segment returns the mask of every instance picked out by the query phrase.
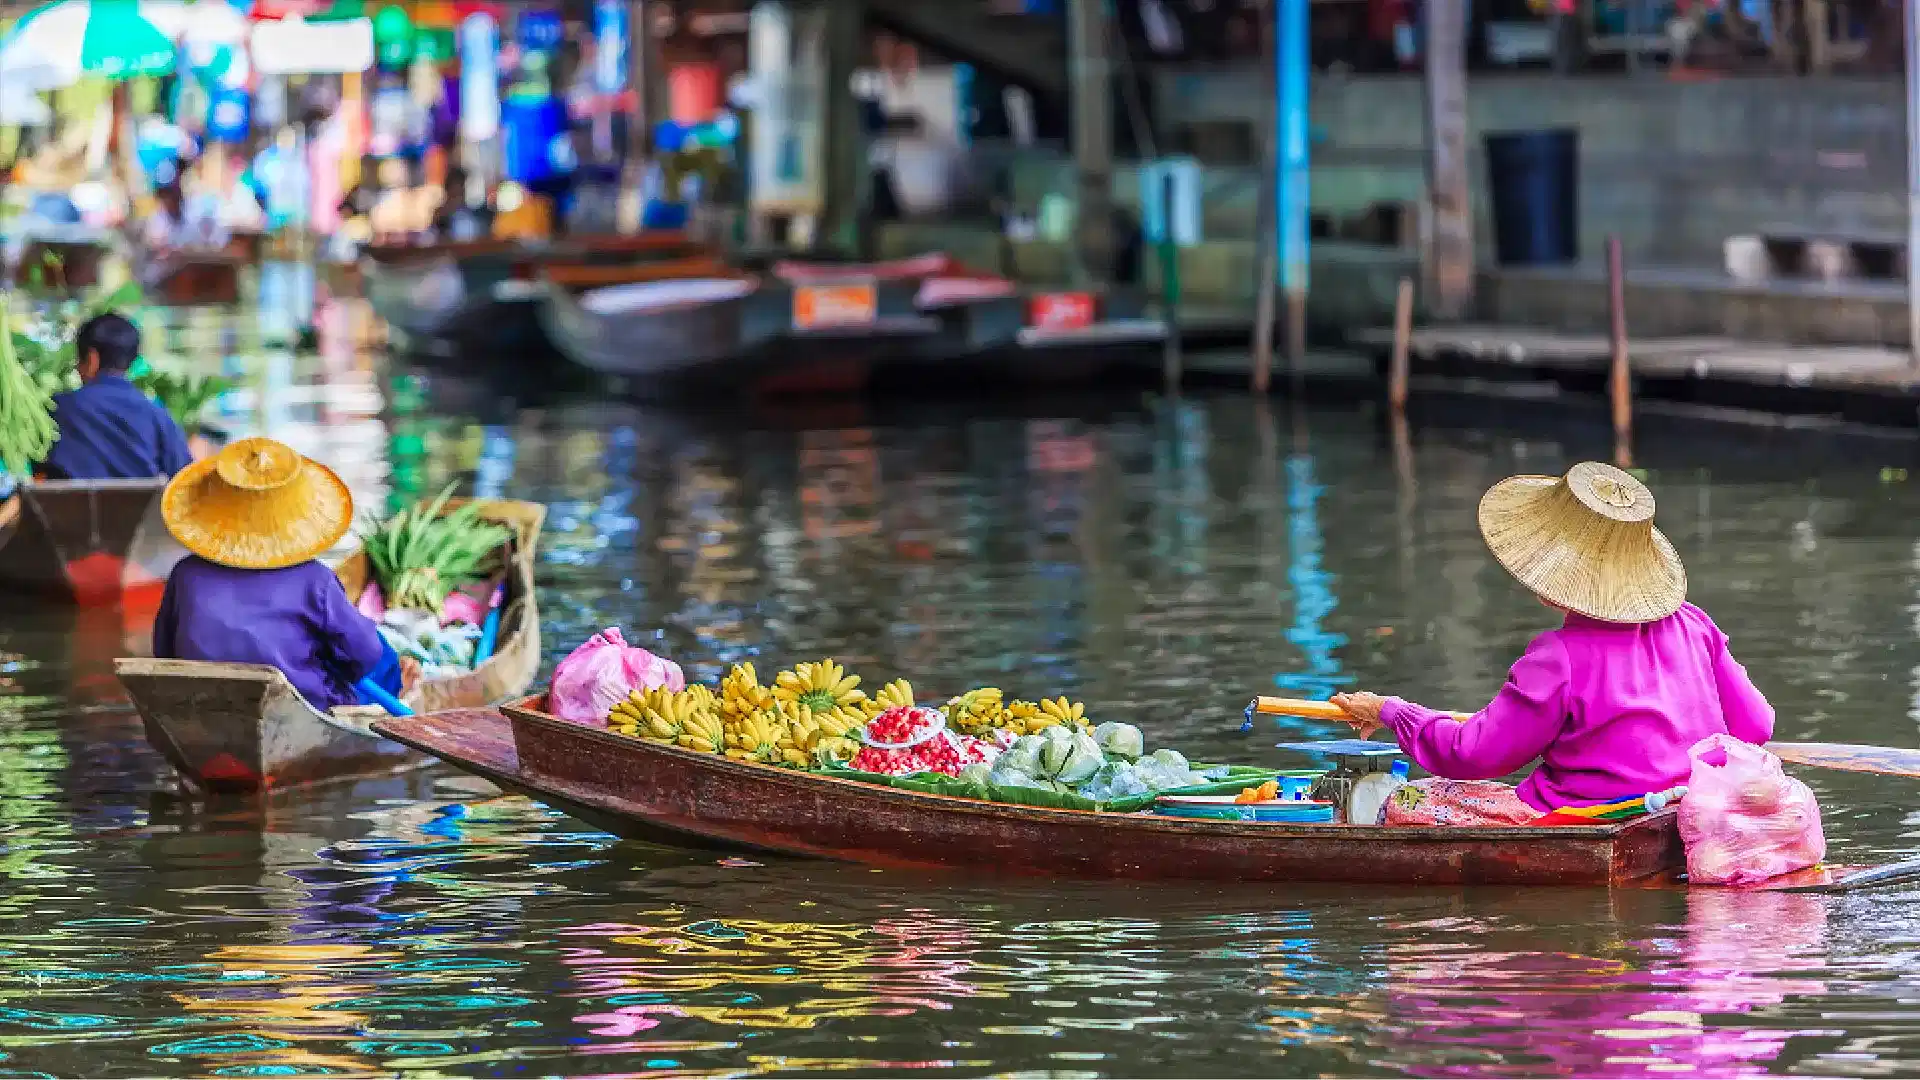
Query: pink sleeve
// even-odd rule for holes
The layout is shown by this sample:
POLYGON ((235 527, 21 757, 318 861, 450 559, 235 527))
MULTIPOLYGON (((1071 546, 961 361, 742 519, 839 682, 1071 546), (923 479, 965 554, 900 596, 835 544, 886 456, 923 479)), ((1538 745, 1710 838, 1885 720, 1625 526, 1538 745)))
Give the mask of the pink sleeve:
POLYGON ((1548 633, 1535 638, 1527 650, 1514 664, 1501 691, 1487 707, 1464 722, 1398 698, 1388 698, 1380 718, 1394 733, 1399 744, 1417 764, 1438 776, 1459 780, 1491 779, 1505 776, 1537 757, 1556 738, 1566 719, 1569 662, 1556 634, 1548 633))
POLYGON ((1728 732, 1735 738, 1756 745, 1763 745, 1773 738, 1775 710, 1749 677, 1745 668, 1730 653, 1727 636, 1715 626, 1714 630, 1715 648, 1713 665, 1716 686, 1728 732))

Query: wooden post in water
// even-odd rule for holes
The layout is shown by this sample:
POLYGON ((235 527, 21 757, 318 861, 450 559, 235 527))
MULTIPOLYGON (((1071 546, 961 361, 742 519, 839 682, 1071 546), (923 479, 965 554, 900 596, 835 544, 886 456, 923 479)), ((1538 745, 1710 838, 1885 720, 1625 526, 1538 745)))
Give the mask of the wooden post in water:
POLYGON ((1906 92, 1908 220, 1906 260, 1909 342, 1912 367, 1920 369, 1920 267, 1920 206, 1920 66, 1920 14, 1914 2, 1903 3, 1904 17, 1905 87, 1906 92))
POLYGON ((1606 242, 1606 252, 1611 360, 1609 378, 1609 393, 1613 425, 1616 438, 1616 455, 1622 468, 1630 466, 1632 411, 1629 350, 1624 303, 1624 272, 1621 245, 1617 235, 1610 235, 1606 242))
POLYGON ((861 253, 867 246, 865 231, 869 216, 861 213, 860 183, 865 171, 863 167, 864 137, 861 131, 861 105, 854 97, 850 81, 859 62, 863 39, 864 7, 855 0, 827 0, 824 12, 821 105, 823 159, 821 187, 823 206, 815 236, 815 244, 835 251, 861 253))
POLYGON ((1396 418, 1404 412, 1408 397, 1410 358, 1410 340, 1412 329, 1414 292, 1413 283, 1410 278, 1402 278, 1398 284, 1395 309, 1394 332, 1389 370, 1389 405, 1396 418))
POLYGON ((1272 80, 1278 69, 1272 57, 1276 39, 1274 14, 1277 0, 1265 0, 1260 13, 1263 69, 1268 73, 1264 123, 1259 134, 1259 183, 1256 212, 1256 298, 1252 366, 1250 374, 1251 389, 1256 395, 1269 392, 1273 360, 1274 332, 1276 315, 1277 265, 1276 186, 1267 179, 1274 174, 1277 161, 1277 127, 1278 89, 1272 80))
POLYGON ((1069 128, 1076 180, 1074 247, 1082 282, 1100 287, 1108 282, 1112 268, 1112 86, 1108 57, 1110 34, 1109 0, 1067 0, 1068 66, 1071 83, 1069 128))
POLYGON ((1428 259, 1429 309, 1443 319, 1463 319, 1472 307, 1475 284, 1472 203, 1468 169, 1466 79, 1466 21, 1463 0, 1427 0, 1425 27, 1425 74, 1428 168, 1428 259))

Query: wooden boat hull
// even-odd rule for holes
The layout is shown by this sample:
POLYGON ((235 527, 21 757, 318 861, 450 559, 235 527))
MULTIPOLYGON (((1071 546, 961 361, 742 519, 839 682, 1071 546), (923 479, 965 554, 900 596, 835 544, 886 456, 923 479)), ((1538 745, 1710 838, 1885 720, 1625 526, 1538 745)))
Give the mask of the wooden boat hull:
POLYGON ((157 604, 167 576, 185 552, 170 536, 160 518, 160 496, 166 481, 156 480, 47 481, 28 484, 0 505, 0 592, 27 595, 48 603, 96 606, 157 604))
MULTIPOLYGON (((1624 885, 1670 872, 1683 863, 1673 814, 1599 826, 1455 829, 1324 825, 1272 825, 1040 809, 929 795, 740 762, 623 737, 544 714, 540 697, 505 705, 516 752, 508 782, 543 797, 592 808, 595 822, 623 835, 714 844, 899 867, 944 868, 1092 878, 1457 885, 1624 885)), ((423 718, 377 721, 384 734, 460 764, 477 754, 470 713, 457 728, 423 718)))
POLYGON ((183 255, 166 259, 152 268, 154 278, 148 292, 158 304, 170 306, 231 305, 239 303, 241 298, 240 271, 246 263, 239 258, 222 253, 183 255))
POLYGON ((50 259, 58 263, 58 270, 42 269, 40 277, 42 288, 75 290, 99 285, 107 249, 103 242, 88 240, 55 240, 42 238, 29 241, 17 266, 13 283, 22 287, 32 285, 34 267, 45 267, 50 259))
POLYGON ((939 323, 939 332, 917 348, 899 350, 884 357, 873 377, 883 390, 922 391, 932 388, 988 391, 1005 387, 1058 387, 1159 376, 1169 331, 1163 322, 1145 317, 1144 306, 1135 294, 1119 291, 1109 293, 1029 292, 927 303, 923 291, 922 310, 939 323), (1064 308, 1070 316, 1063 321, 1050 314, 1064 308))
POLYGON ((668 398, 705 392, 766 395, 847 392, 864 388, 879 357, 935 333, 938 324, 915 311, 913 282, 873 282, 868 317, 851 321, 806 318, 804 290, 778 281, 750 279, 751 292, 613 313, 595 312, 569 290, 550 286, 542 315, 552 340, 572 361, 592 371, 623 380, 628 394, 645 398, 668 398))
MULTIPOLYGON (((418 766, 427 760, 408 748, 375 735, 366 723, 378 710, 342 710, 330 715, 313 710, 277 669, 261 665, 223 664, 148 658, 117 659, 114 670, 139 711, 150 742, 195 786, 214 793, 254 792, 418 766)), ((497 653, 474 671, 452 678, 423 680, 405 699, 419 713, 488 705, 523 692, 536 675, 540 659, 539 622, 533 587, 533 556, 545 510, 540 505, 501 500, 487 503, 483 516, 516 528, 509 559, 508 587, 497 653)), ((336 570, 349 594, 357 597, 369 573, 364 553, 354 552, 336 570)))
POLYGON ((500 288, 533 281, 544 267, 591 267, 619 277, 624 269, 643 278, 648 270, 630 269, 678 259, 711 258, 711 254, 677 231, 585 239, 538 247, 507 241, 486 241, 426 248, 371 249, 362 265, 363 289, 375 313, 400 333, 398 343, 404 351, 436 352, 472 347, 478 335, 467 331, 488 324, 508 306, 520 308, 532 294, 499 296, 500 288))

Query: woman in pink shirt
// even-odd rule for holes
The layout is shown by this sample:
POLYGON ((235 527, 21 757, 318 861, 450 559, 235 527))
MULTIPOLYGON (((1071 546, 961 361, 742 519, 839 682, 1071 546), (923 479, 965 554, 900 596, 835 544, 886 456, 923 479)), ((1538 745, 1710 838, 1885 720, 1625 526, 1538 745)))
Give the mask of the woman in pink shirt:
POLYGON ((1704 611, 1686 602, 1686 571, 1668 540, 1653 526, 1654 498, 1644 484, 1617 468, 1592 462, 1576 465, 1563 477, 1515 476, 1496 484, 1479 503, 1479 526, 1495 558, 1546 606, 1564 614, 1564 625, 1535 637, 1490 705, 1465 721, 1397 698, 1359 692, 1334 696, 1363 737, 1387 727, 1412 759, 1435 776, 1400 789, 1383 812, 1383 823, 1468 825, 1517 824, 1562 807, 1602 804, 1675 787, 1687 782, 1690 746, 1716 732, 1761 745, 1773 736, 1774 710, 1728 650, 1728 639, 1704 611), (1541 764, 1515 788, 1492 782, 1538 758, 1541 764))

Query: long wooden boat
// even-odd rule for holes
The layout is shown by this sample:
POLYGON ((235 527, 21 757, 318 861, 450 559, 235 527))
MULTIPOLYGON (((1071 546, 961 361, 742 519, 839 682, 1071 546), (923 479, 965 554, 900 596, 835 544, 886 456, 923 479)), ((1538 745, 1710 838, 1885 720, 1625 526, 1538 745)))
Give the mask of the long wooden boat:
POLYGON ((376 313, 396 332, 394 343, 403 351, 452 353, 456 343, 445 340, 452 330, 500 319, 506 308, 518 309, 529 326, 535 321, 524 316, 537 302, 538 290, 528 288, 541 267, 551 264, 614 264, 696 257, 707 251, 680 232, 657 232, 614 237, 586 238, 544 245, 492 240, 421 247, 369 248, 361 266, 364 293, 376 313))
MULTIPOLYGON (((276 668, 262 665, 210 663, 150 658, 121 658, 114 667, 140 715, 149 740, 195 786, 216 793, 253 792, 421 765, 426 760, 406 747, 374 735, 367 722, 380 711, 353 707, 323 714, 308 704, 276 668)), ((501 500, 484 503, 483 517, 513 527, 515 535, 503 551, 507 561, 506 593, 496 653, 473 671, 442 678, 423 679, 403 700, 416 711, 426 712, 490 704, 524 692, 536 674, 540 659, 540 637, 532 565, 545 509, 538 504, 501 500)), ((350 596, 359 596, 371 572, 364 552, 354 551, 335 570, 350 596)))
POLYGON ((1451 829, 1329 825, 1267 825, 1044 809, 938 796, 748 763, 625 737, 551 716, 537 697, 505 705, 521 770, 561 792, 618 799, 626 832, 893 866, 987 868, 1078 877, 1432 884, 1617 884, 1667 872, 1683 862, 1672 814, 1594 827, 1451 829))
MULTIPOLYGON (((1651 888, 1685 888, 1681 844, 1673 811, 1627 822, 1591 826, 1460 828, 1256 824, 1011 806, 926 794, 762 766, 626 738, 545 714, 537 696, 496 710, 476 709, 374 721, 381 734, 621 837, 688 847, 750 850, 905 868, 1132 880, 1461 886, 1487 884, 1651 888)), ((1767 891, 1845 892, 1906 884, 1920 878, 1920 859, 1877 866, 1821 866, 1746 888, 1767 891)))
POLYGON ((185 553, 166 530, 159 511, 165 480, 32 481, 23 485, 11 498, 0 502, 0 593, 84 606, 157 603, 168 574, 185 553))
POLYGON ((841 282, 800 286, 732 270, 714 276, 612 286, 576 294, 570 288, 549 288, 542 314, 549 336, 563 353, 582 367, 623 380, 630 395, 650 398, 675 397, 710 389, 758 395, 855 391, 867 385, 877 356, 935 332, 938 324, 915 310, 915 280, 841 282))

